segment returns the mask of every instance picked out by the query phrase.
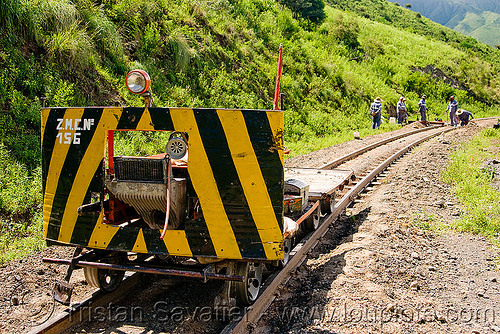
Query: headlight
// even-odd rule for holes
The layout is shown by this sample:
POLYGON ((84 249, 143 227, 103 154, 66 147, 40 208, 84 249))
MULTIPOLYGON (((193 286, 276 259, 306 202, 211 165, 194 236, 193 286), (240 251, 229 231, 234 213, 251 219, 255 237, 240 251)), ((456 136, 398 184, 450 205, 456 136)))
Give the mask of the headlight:
POLYGON ((141 94, 147 92, 149 89, 151 81, 149 75, 145 71, 141 70, 131 70, 127 75, 126 80, 126 84, 129 91, 135 94, 141 94))

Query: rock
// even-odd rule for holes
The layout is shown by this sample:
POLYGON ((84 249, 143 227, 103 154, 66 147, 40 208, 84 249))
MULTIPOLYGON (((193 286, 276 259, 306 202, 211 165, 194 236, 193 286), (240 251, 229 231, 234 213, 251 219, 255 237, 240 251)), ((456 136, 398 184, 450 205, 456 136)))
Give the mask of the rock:
POLYGON ((437 271, 437 268, 434 266, 430 266, 429 265, 428 270, 433 272, 437 271))
POLYGON ((420 287, 419 282, 415 281, 413 281, 410 285, 410 289, 416 291, 420 289, 420 287))
POLYGON ((396 305, 391 303, 392 304, 388 304, 386 308, 386 310, 390 312, 394 312, 396 308, 396 305))
POLYGON ((491 280, 491 282, 497 282, 497 278, 495 277, 493 277, 489 280, 491 280))
POLYGON ((411 255, 412 258, 418 260, 420 260, 420 255, 416 252, 412 252, 411 255))
POLYGON ((37 274, 40 275, 44 275, 45 271, 44 273, 44 269, 40 268, 42 269, 38 269, 37 274))
POLYGON ((440 201, 436 201, 435 206, 439 207, 440 208, 444 208, 446 203, 444 200, 438 200, 440 201))

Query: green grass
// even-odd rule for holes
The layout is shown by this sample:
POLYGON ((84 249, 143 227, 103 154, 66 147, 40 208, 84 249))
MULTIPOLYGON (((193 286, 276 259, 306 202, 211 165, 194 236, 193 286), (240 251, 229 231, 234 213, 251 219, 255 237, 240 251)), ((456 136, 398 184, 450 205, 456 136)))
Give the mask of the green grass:
POLYGON ((165 153, 165 149, 171 132, 147 131, 117 131, 115 134, 114 150, 115 155, 132 156, 145 156, 165 153))
POLYGON ((441 232, 449 230, 450 226, 445 222, 441 220, 436 218, 436 216, 432 214, 428 214, 424 212, 420 212, 422 213, 417 213, 413 214, 412 221, 413 225, 423 230, 431 231, 440 233, 441 232))
POLYGON ((3 265, 13 260, 25 257, 46 247, 42 234, 42 215, 39 211, 33 221, 25 221, 15 222, 10 219, 4 220, 0 218, 0 265, 3 265))
POLYGON ((326 136, 320 136, 308 141, 285 141, 285 147, 291 150, 290 154, 285 156, 285 158, 290 158, 295 156, 304 154, 341 143, 354 139, 354 131, 358 131, 361 138, 371 135, 378 134, 399 129, 401 126, 394 124, 384 123, 376 130, 371 129, 371 120, 366 122, 366 126, 355 130, 338 131, 326 136))
POLYGON ((453 154, 449 165, 442 175, 444 181, 452 185, 454 194, 460 201, 464 211, 460 219, 455 223, 455 227, 459 230, 482 235, 489 238, 497 244, 500 244, 500 192, 491 186, 492 173, 481 166, 487 159, 500 158, 499 154, 494 154, 489 150, 490 146, 499 147, 500 131, 492 129, 486 129, 471 141, 462 145, 460 149, 453 154))
POLYGON ((41 167, 38 167, 34 170, 30 172, 23 164, 15 160, 4 146, 0 144, 0 184, 0 265, 10 261, 13 259, 23 257, 35 251, 42 249, 45 244, 42 237, 42 225, 41 204, 42 200, 41 177, 41 167))

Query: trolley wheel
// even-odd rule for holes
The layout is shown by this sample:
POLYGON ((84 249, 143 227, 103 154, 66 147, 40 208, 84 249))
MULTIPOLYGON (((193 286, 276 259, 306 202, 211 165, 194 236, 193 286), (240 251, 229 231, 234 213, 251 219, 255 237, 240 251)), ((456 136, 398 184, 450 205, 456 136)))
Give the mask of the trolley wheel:
POLYGON ((124 277, 125 271, 114 270, 93 268, 89 267, 85 267, 84 272, 85 278, 87 282, 91 287, 98 288, 105 293, 109 293, 115 291, 120 285, 124 277))
POLYGON ((98 277, 97 268, 89 267, 84 267, 83 270, 86 282, 88 283, 88 285, 94 288, 99 288, 98 277))
POLYGON ((308 231, 316 230, 319 226, 321 215, 321 206, 318 206, 317 210, 311 214, 311 215, 305 222, 305 226, 308 231))
POLYGON ((280 265, 284 267, 288 262, 290 257, 290 253, 292 249, 292 239, 290 238, 285 238, 283 244, 284 259, 282 260, 280 260, 280 265))
POLYGON ((261 283, 262 285, 263 264, 256 262, 240 262, 236 264, 236 275, 243 276, 245 281, 241 282, 234 282, 236 300, 239 305, 251 305, 257 298, 259 294, 261 283))
MULTIPOLYGON (((84 275, 87 282, 91 287, 99 288, 102 292, 109 293, 115 291, 120 285, 122 281, 126 271, 118 270, 104 269, 89 267, 84 267, 84 275)), ((126 256, 122 256, 118 253, 112 253, 110 257, 102 261, 106 263, 123 264, 126 260, 126 256)))

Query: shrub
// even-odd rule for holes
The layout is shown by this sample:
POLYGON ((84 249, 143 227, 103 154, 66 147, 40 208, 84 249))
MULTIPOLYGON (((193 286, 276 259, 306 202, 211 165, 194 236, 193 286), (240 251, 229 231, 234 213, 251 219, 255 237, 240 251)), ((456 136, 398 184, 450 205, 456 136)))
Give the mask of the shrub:
POLYGON ((7 213, 13 215, 23 215, 27 213, 32 213, 41 206, 42 199, 41 178, 41 167, 37 167, 31 175, 24 164, 18 162, 10 156, 10 152, 6 149, 4 145, 0 144, 0 170, 3 170, 0 174, 0 212, 7 213))
POLYGON ((360 44, 358 40, 358 37, 360 29, 356 19, 353 17, 346 17, 341 14, 336 16, 330 29, 330 34, 339 41, 343 42, 347 47, 353 49, 357 48, 360 44))
POLYGON ((281 2, 289 8, 295 13, 308 20, 315 23, 321 23, 325 18, 325 10, 324 12, 325 5, 323 0, 281 0, 281 2))

